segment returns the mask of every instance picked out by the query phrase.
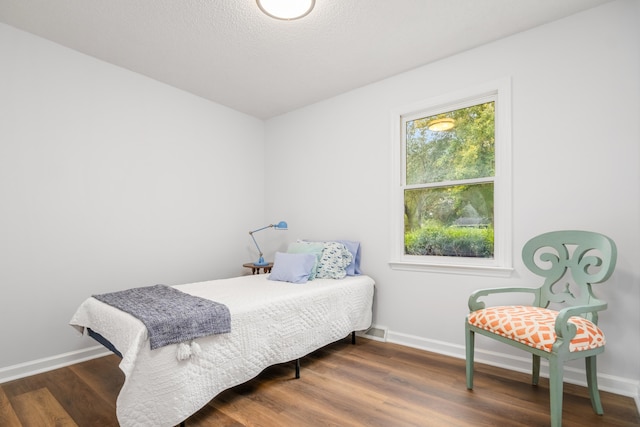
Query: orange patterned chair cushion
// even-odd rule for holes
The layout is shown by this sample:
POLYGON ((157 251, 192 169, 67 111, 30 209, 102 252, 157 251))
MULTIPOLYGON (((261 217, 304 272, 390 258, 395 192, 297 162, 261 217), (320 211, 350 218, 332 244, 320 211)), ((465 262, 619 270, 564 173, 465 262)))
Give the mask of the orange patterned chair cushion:
MULTIPOLYGON (((544 351, 550 352, 556 339, 555 329, 554 325, 558 312, 550 309, 526 306, 497 306, 471 312, 468 317, 468 322, 474 326, 544 351)), ((603 333, 593 322, 578 316, 569 317, 569 322, 577 326, 577 334, 571 342, 569 348, 571 352, 597 348, 605 345, 605 338, 603 333)))

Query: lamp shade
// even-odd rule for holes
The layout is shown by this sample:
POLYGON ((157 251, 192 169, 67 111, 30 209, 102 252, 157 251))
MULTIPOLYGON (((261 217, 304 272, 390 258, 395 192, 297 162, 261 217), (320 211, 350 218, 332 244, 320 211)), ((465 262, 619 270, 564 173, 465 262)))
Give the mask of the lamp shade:
POLYGON ((273 226, 277 230, 287 230, 288 228, 288 226, 286 222, 285 221, 281 221, 273 226))

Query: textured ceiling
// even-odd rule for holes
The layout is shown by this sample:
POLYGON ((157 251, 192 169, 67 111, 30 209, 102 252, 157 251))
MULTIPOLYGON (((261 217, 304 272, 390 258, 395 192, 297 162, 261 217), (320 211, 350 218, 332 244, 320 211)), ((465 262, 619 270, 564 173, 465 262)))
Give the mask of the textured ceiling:
POLYGON ((612 0, 316 0, 316 7, 308 17, 294 21, 275 20, 263 14, 253 0, 0 0, 0 21, 97 58, 144 75, 259 118, 269 118, 477 46, 575 13, 612 0))

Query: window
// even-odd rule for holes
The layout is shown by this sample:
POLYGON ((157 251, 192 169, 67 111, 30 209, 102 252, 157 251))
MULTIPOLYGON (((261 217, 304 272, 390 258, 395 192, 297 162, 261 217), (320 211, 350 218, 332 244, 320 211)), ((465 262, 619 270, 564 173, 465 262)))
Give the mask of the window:
POLYGON ((510 84, 507 80, 431 100, 393 113, 394 144, 393 167, 395 180, 393 184, 392 267, 399 269, 412 269, 499 275, 507 275, 511 272, 510 123, 510 84))

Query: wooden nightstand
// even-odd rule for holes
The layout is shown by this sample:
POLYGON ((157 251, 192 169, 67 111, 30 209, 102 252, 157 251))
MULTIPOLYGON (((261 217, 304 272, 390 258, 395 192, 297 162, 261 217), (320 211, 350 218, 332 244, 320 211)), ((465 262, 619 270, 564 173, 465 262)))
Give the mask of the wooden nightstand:
POLYGON ((252 269, 251 270, 253 275, 258 274, 260 274, 260 270, 261 268, 263 273, 270 273, 273 266, 273 263, 269 263, 265 265, 259 265, 261 266, 256 265, 253 263, 244 263, 243 267, 252 269))

